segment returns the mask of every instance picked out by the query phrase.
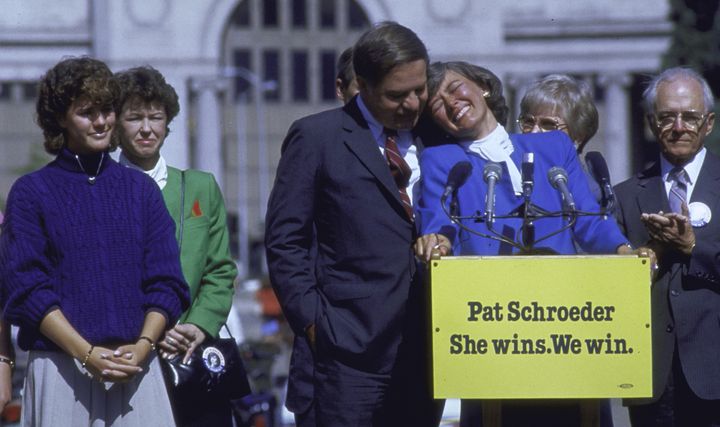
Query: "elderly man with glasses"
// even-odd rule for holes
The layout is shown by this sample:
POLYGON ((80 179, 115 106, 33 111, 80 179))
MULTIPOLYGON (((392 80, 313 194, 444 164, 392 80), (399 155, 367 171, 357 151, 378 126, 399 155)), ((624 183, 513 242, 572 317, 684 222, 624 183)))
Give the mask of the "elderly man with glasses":
POLYGON ((654 78, 643 94, 649 125, 660 146, 660 159, 650 167, 617 186, 616 193, 619 203, 617 215, 621 227, 633 245, 648 245, 654 249, 659 259, 659 269, 652 285, 653 371, 653 399, 629 402, 632 426, 720 426, 720 218, 720 159, 705 148, 703 142, 714 126, 713 95, 706 81, 695 71, 685 68, 671 68, 654 78))

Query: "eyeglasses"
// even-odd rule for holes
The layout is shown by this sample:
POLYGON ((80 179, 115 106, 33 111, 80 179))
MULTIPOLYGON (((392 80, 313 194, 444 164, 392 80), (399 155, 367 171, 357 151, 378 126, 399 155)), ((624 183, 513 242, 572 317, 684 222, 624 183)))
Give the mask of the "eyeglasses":
POLYGON ((543 132, 547 131, 560 130, 568 127, 566 123, 561 123, 559 119, 550 117, 536 117, 532 115, 522 115, 516 120, 523 133, 528 133, 532 131, 536 125, 543 132))
POLYGON ((674 111, 662 111, 650 116, 654 119, 655 126, 660 130, 667 130, 672 128, 678 119, 679 119, 685 129, 694 132, 698 131, 704 124, 709 115, 704 114, 694 111, 684 111, 680 112, 674 111))

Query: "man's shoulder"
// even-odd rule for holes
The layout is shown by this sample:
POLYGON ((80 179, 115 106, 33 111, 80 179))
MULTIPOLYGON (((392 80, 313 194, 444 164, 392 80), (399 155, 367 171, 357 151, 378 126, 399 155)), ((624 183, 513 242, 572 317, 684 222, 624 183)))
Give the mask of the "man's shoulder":
POLYGON ((637 187, 639 180, 637 174, 615 185, 614 189, 616 193, 621 194, 626 194, 632 191, 637 187))
POLYGON ((653 163, 652 165, 640 172, 634 174, 627 179, 619 183, 614 186, 615 191, 619 196, 635 193, 641 187, 641 183, 645 182, 653 178, 656 178, 660 176, 660 168, 659 163, 653 163))
POLYGON ((702 167, 703 169, 707 168, 720 175, 720 156, 708 150, 707 149, 705 156, 705 161, 702 167))
POLYGON ((286 135, 281 151, 284 153, 293 146, 307 152, 312 152, 338 146, 335 142, 345 138, 351 133, 367 129, 367 125, 359 119, 357 115, 353 114, 353 110, 345 107, 339 107, 306 116, 295 121, 290 127, 286 135))
POLYGON ((342 107, 338 107, 308 115, 296 120, 292 126, 309 131, 322 131, 328 129, 342 127, 343 122, 348 115, 342 107))

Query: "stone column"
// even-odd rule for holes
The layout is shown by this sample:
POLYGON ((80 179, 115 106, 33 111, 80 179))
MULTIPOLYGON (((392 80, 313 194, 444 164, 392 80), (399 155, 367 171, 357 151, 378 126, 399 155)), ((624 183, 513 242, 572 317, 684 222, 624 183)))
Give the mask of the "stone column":
POLYGON ((222 190, 224 179, 224 172, 222 142, 222 128, 221 121, 222 111, 218 95, 226 86, 225 82, 213 77, 207 78, 192 78, 192 90, 196 93, 197 105, 195 117, 196 123, 196 132, 193 167, 213 174, 222 190))
POLYGON ((170 125, 171 132, 169 136, 165 141, 161 153, 169 165, 182 169, 188 169, 191 165, 191 139, 189 121, 189 117, 191 97, 191 87, 186 83, 189 79, 188 73, 184 70, 178 70, 177 74, 165 73, 165 77, 168 83, 174 87, 177 94, 180 106, 180 111, 170 125))
POLYGON ((605 89, 605 117, 601 118, 601 123, 604 133, 604 150, 611 176, 612 183, 618 183, 630 177, 632 173, 631 148, 630 116, 629 95, 627 89, 632 80, 630 75, 622 72, 612 72, 614 73, 601 74, 598 79, 598 84, 605 89))

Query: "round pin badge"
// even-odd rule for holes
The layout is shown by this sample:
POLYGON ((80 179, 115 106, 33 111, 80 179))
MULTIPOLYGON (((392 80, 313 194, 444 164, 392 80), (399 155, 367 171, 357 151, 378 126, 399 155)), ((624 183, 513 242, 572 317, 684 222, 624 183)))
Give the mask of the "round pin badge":
POLYGON ((688 205, 691 226, 696 227, 702 227, 706 225, 710 222, 712 215, 710 208, 705 204, 701 202, 693 202, 688 205))
POLYGON ((220 350, 214 347, 210 346, 203 351, 202 357, 204 364, 209 371, 216 373, 222 372, 225 366, 225 362, 224 357, 220 350))

